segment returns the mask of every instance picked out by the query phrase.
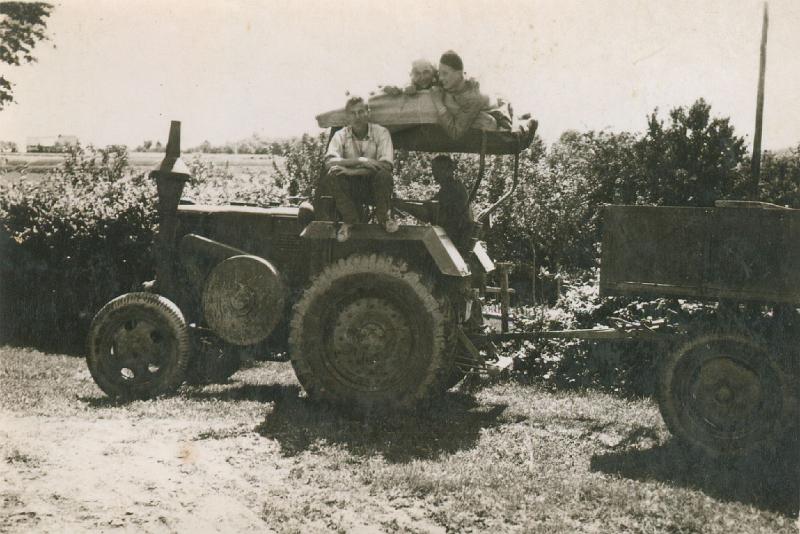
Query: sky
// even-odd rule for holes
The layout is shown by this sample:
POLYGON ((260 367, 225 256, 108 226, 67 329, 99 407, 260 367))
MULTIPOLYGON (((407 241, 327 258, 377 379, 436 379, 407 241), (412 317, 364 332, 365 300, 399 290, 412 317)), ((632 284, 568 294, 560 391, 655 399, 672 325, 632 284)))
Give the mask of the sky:
MULTIPOLYGON (((543 140, 554 143, 564 130, 644 131, 647 117, 657 106, 664 117, 669 109, 705 98, 716 116, 727 116, 751 146, 753 137, 763 2, 754 0, 503 0, 407 0, 384 2, 365 0, 204 0, 67 0, 55 3, 48 25, 51 41, 37 45, 38 63, 2 70, 14 85, 16 103, 0 111, 0 138, 23 144, 28 136, 77 135, 83 143, 137 145, 146 139, 165 140, 170 120, 181 120, 183 147, 195 146, 205 140, 217 145, 258 134, 269 138, 319 132, 314 115, 343 106, 346 92, 365 94, 383 84, 406 84, 412 60, 425 57, 436 63, 443 50, 454 49, 462 56, 467 74, 478 79, 485 94, 504 96, 518 113, 530 112, 539 122, 543 140)), ((763 148, 775 150, 798 145, 800 136, 800 0, 771 0, 765 102, 763 148)))

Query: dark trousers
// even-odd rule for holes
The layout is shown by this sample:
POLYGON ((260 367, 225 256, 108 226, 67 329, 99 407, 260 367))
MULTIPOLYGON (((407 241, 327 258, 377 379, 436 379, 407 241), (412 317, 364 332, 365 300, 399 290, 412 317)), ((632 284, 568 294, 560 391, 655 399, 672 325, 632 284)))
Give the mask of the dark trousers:
POLYGON ((372 174, 360 176, 326 174, 324 179, 328 189, 333 197, 337 208, 342 217, 343 222, 350 224, 362 222, 366 219, 364 205, 374 205, 376 209, 376 217, 379 223, 383 224, 386 220, 389 211, 393 185, 393 178, 391 172, 380 170, 372 174))

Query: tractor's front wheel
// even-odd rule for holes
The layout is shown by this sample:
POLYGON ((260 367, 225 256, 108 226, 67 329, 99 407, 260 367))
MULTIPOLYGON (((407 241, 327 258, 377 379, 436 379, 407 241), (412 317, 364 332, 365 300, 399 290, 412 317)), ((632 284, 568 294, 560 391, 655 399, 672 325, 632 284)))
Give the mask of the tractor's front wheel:
POLYGON ((452 367, 452 352, 447 345, 449 315, 444 300, 436 299, 431 283, 401 260, 378 254, 352 256, 330 265, 317 276, 294 308, 289 341, 291 360, 298 378, 311 398, 331 402, 364 412, 410 408, 444 390, 447 376, 452 367))
POLYGON ((150 293, 129 293, 116 298, 105 305, 95 316, 89 331, 87 363, 91 374, 98 386, 110 397, 124 399, 149 398, 174 391, 184 380, 190 352, 190 344, 187 325, 181 312, 175 304, 162 296, 150 293))

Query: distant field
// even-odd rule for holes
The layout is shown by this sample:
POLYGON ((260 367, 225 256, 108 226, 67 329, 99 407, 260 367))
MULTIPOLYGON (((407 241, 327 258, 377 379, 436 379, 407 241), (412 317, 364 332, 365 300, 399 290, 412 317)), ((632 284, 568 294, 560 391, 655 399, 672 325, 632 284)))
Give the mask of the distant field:
MULTIPOLYGON (((26 154, 8 154, 0 155, 0 183, 12 182, 27 174, 30 179, 38 178, 59 166, 65 159, 65 154, 24 153, 26 154)), ((234 173, 238 170, 243 172, 247 170, 258 170, 265 167, 271 169, 274 160, 281 166, 284 158, 268 155, 236 154, 211 154, 189 153, 182 156, 185 161, 189 162, 196 158, 218 165, 227 165, 234 168, 234 173)), ((150 169, 162 160, 164 153, 157 153, 129 152, 129 159, 134 168, 144 170, 150 169)))

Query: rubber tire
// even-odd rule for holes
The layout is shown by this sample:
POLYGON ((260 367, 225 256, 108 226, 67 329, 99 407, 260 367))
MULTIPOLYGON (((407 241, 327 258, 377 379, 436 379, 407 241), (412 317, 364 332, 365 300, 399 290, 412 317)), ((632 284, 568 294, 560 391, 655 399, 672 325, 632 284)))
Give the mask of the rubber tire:
MULTIPOLYGON (((190 343, 188 329, 183 315, 177 306, 166 298, 158 294, 138 292, 125 294, 110 301, 96 314, 90 327, 88 342, 87 364, 90 372, 97 385, 110 397, 123 400, 151 398, 173 392, 184 380, 190 353, 190 343), (140 382, 134 376, 132 380, 123 376, 125 367, 115 370, 118 364, 114 362, 111 353, 115 338, 138 328, 151 331, 148 337, 155 347, 163 347, 162 354, 157 357, 159 366, 156 371, 140 382)), ((142 355, 138 347, 130 350, 136 353, 135 359, 142 355)), ((152 361, 155 355, 149 355, 148 359, 152 361)))
POLYGON ((410 269, 404 261, 383 255, 352 255, 326 267, 314 280, 294 307, 289 340, 290 356, 296 375, 311 399, 328 402, 364 413, 411 409, 445 391, 446 377, 453 365, 453 352, 448 350, 447 337, 450 330, 446 301, 435 298, 432 283, 410 269), (372 360, 376 367, 388 366, 393 379, 389 385, 386 375, 378 379, 384 382, 379 386, 358 374, 364 367, 338 363, 348 360, 351 353, 336 352, 336 333, 353 329, 336 326, 348 318, 343 310, 375 302, 379 311, 372 315, 377 323, 391 328, 378 329, 378 339, 383 339, 383 332, 405 332, 411 344, 404 350, 400 342, 381 347, 380 355, 390 357, 372 360), (417 364, 399 369, 392 358, 415 358, 417 364), (395 324, 381 319, 380 310, 395 310, 395 324), (401 347, 395 352, 390 352, 389 347, 401 347))
MULTIPOLYGON (((715 332, 696 335, 667 356, 660 364, 658 372, 657 396, 660 412, 671 433, 691 448, 711 458, 721 458, 743 456, 755 451, 772 448, 779 443, 786 428, 788 410, 791 404, 789 388, 781 372, 770 359, 763 345, 744 333, 715 332), (713 413, 700 414, 703 402, 691 389, 691 377, 699 379, 703 366, 718 360, 730 360, 735 362, 738 368, 746 368, 756 379, 760 395, 758 406, 750 416, 751 426, 729 431, 712 422, 713 413), (714 358, 723 353, 727 358, 714 358)), ((723 376, 718 368, 713 377, 723 376)), ((742 386, 733 390, 746 391, 742 386)))
POLYGON ((186 382, 193 385, 217 383, 225 383, 241 366, 241 347, 229 344, 212 334, 199 334, 195 333, 192 337, 192 351, 186 374, 186 382))

